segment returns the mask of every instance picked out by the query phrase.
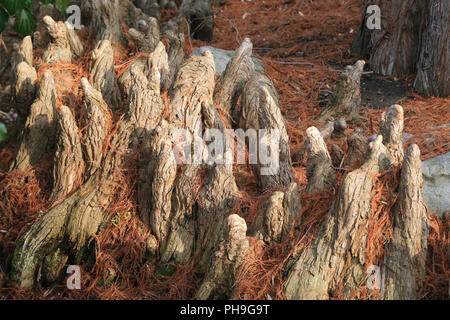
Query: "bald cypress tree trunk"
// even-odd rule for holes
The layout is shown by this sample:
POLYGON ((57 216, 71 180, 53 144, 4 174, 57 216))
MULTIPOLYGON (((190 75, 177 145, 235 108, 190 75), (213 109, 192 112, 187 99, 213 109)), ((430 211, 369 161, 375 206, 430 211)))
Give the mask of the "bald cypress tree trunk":
POLYGON ((370 66, 378 74, 400 77, 415 75, 414 88, 422 95, 448 96, 450 92, 450 57, 449 26, 450 5, 448 0, 377 0, 371 1, 365 0, 366 5, 358 34, 353 44, 353 50, 368 58, 370 66), (367 22, 375 17, 373 13, 366 10, 373 5, 377 5, 380 9, 381 29, 368 27, 367 22))

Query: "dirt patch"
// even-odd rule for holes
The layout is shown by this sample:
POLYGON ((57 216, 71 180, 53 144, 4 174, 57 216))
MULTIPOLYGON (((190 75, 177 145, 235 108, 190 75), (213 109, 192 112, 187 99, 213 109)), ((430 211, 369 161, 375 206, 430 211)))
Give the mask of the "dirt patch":
POLYGON ((362 106, 377 109, 384 109, 389 107, 394 104, 401 104, 406 101, 413 98, 411 85, 401 81, 389 78, 373 73, 364 73, 361 80, 362 106))

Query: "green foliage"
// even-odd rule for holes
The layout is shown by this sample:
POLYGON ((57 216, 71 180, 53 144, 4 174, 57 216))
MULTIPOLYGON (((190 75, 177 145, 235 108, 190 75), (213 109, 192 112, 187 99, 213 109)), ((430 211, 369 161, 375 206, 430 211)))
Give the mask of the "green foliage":
POLYGON ((30 12, 28 8, 24 8, 17 12, 16 13, 16 18, 14 26, 14 31, 15 31, 23 36, 29 35, 33 33, 33 32, 36 28, 37 23, 36 22, 36 18, 33 13, 30 12))
POLYGON ((14 15, 16 13, 20 10, 21 10, 28 6, 26 5, 32 1, 20 0, 0 0, 0 2, 10 15, 14 15))
POLYGON ((121 221, 125 221, 129 219, 132 215, 131 211, 126 213, 122 214, 119 213, 114 216, 111 221, 114 226, 116 227, 120 225, 121 221))
POLYGON ((70 2, 70 0, 55 0, 50 2, 54 2, 55 4, 56 9, 60 11, 61 12, 63 16, 65 16, 66 10, 70 2))
POLYGON ((9 14, 8 13, 5 8, 1 7, 0 8, 0 32, 5 29, 8 23, 9 14))
MULTIPOLYGON (((8 24, 9 16, 15 16, 14 31, 15 31, 23 36, 31 35, 36 28, 36 18, 32 11, 33 11, 32 4, 32 0, 0 0, 0 33, 5 29, 8 24)), ((66 10, 71 0, 42 0, 45 6, 51 3, 55 5, 56 9, 60 11, 64 17, 65 16, 66 10)))
POLYGON ((5 124, 0 122, 0 142, 6 139, 7 135, 7 129, 5 125, 5 124))
POLYGON ((163 281, 166 279, 164 279, 165 277, 169 277, 173 275, 176 272, 177 268, 175 265, 164 265, 166 266, 162 266, 155 271, 155 276, 163 278, 162 279, 159 280, 163 281))

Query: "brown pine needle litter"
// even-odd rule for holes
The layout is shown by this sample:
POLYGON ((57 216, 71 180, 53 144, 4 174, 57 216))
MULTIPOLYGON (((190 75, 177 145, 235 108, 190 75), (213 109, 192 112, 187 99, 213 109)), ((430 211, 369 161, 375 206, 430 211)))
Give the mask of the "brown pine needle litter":
MULTIPOLYGON (((266 73, 274 83, 279 95, 280 106, 287 123, 292 154, 304 145, 305 130, 310 126, 320 124, 313 120, 321 111, 319 104, 324 102, 323 93, 333 90, 344 66, 360 59, 349 50, 359 26, 363 7, 360 0, 283 1, 277 0, 254 1, 227 0, 225 5, 215 8, 215 29, 212 43, 204 43, 186 36, 186 57, 199 46, 208 45, 234 51, 246 36, 252 40, 255 54, 263 63, 266 73)), ((136 182, 139 152, 127 157, 111 182, 116 192, 113 201, 105 207, 111 218, 111 224, 91 241, 92 257, 82 265, 82 290, 67 290, 64 279, 60 283, 34 291, 27 291, 10 284, 0 290, 0 297, 8 299, 192 299, 204 276, 196 270, 196 261, 191 261, 185 265, 159 265, 156 257, 146 252, 146 242, 150 233, 137 217, 136 182)), ((247 259, 236 275, 237 283, 231 299, 284 299, 283 286, 283 267, 288 260, 297 256, 312 240, 329 210, 347 171, 338 171, 338 188, 309 195, 302 195, 301 224, 284 243, 269 246, 253 238, 247 259)), ((0 152, 0 265, 5 266, 18 238, 52 206, 47 200, 51 190, 54 149, 40 163, 24 172, 7 173, 16 151, 18 141, 14 141, 0 152)), ((443 98, 423 98, 411 92, 402 105, 405 111, 405 132, 413 135, 406 144, 415 143, 419 145, 424 160, 450 151, 450 128, 437 128, 450 122, 450 100, 443 98)), ((399 170, 382 173, 377 176, 372 199, 372 213, 369 223, 369 234, 366 248, 367 266, 373 264, 382 265, 385 244, 392 237, 391 212, 399 182, 399 170)), ((426 277, 421 281, 420 297, 424 299, 448 299, 449 259, 449 225, 430 212, 429 252, 426 277)), ((93 47, 93 36, 86 27, 78 33, 87 49, 83 57, 71 63, 39 66, 39 79, 45 69, 50 69, 54 75, 58 93, 57 106, 66 105, 72 109, 78 125, 82 129, 84 116, 80 78, 88 76, 88 63, 93 47)), ((259 207, 275 190, 261 194, 256 189, 256 184, 249 165, 241 165, 234 168, 236 181, 240 190, 234 212, 243 216, 248 224, 254 221, 259 207)), ((149 53, 138 53, 135 45, 130 42, 129 48, 122 48, 116 43, 115 69, 117 78, 137 59, 149 53)), ((377 133, 382 110, 362 108, 360 126, 367 136, 377 133)), ((305 166, 299 162, 294 168, 296 179, 300 189, 306 186, 305 166)), ((371 292, 362 284, 353 297, 360 299, 376 299, 379 292, 371 292)), ((111 130, 116 126, 122 114, 116 112, 113 116, 111 130)), ((164 22, 174 14, 173 10, 162 13, 164 22)), ((43 48, 36 48, 35 63, 42 53, 43 48)), ((332 299, 341 299, 340 291, 333 292, 332 299)), ((166 92, 163 97, 168 114, 168 96, 166 92)), ((205 179, 199 178, 199 188, 205 179)), ((356 127, 349 125, 350 133, 356 127)))

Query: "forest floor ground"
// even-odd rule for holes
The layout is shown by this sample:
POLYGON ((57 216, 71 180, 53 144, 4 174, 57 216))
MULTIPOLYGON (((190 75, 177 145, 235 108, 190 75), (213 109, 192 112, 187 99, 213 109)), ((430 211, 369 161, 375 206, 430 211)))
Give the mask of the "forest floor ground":
MULTIPOLYGON (((321 111, 334 88, 344 67, 362 58, 349 51, 359 26, 363 7, 360 0, 226 0, 224 5, 215 7, 215 25, 213 42, 209 43, 187 38, 185 49, 187 56, 198 47, 207 45, 235 51, 245 37, 250 38, 254 48, 253 52, 263 63, 266 73, 275 84, 291 141, 291 155, 303 146, 306 129, 313 125, 320 126, 314 119, 321 111)), ((196 275, 194 263, 183 266, 168 265, 156 267, 130 240, 138 222, 134 214, 106 231, 101 239, 94 239, 101 248, 97 251, 96 263, 83 265, 82 291, 68 291, 64 282, 31 293, 10 285, 0 290, 0 298, 64 299, 190 299, 201 281, 201 275, 196 275)), ((413 78, 401 79, 377 76, 367 66, 361 83, 363 104, 359 117, 350 122, 349 132, 360 126, 368 137, 377 133, 381 113, 392 104, 400 103, 405 111, 405 132, 413 135, 406 144, 415 143, 419 145, 424 160, 450 151, 450 128, 436 128, 450 122, 450 98, 423 98, 413 92, 411 85, 413 78)), ((51 184, 52 154, 26 173, 13 176, 7 173, 18 142, 14 140, 0 151, 0 192, 17 196, 1 207, 6 218, 0 219, 0 266, 5 266, 17 239, 50 207, 46 200, 51 184)), ((268 294, 273 298, 283 299, 282 286, 282 264, 289 249, 282 245, 255 249, 252 261, 244 266, 252 270, 237 290, 240 298, 266 299, 268 294)), ((432 221, 430 240, 433 262, 428 265, 427 277, 424 281, 421 293, 423 298, 447 298, 449 273, 445 256, 447 241, 444 235, 442 222, 437 218, 432 221)), ((323 192, 303 198, 302 221, 313 228, 303 229, 300 241, 303 247, 309 243, 332 203, 335 194, 323 192)), ((248 224, 253 221, 259 204, 271 194, 257 194, 254 179, 249 169, 244 166, 235 172, 238 187, 242 191, 239 206, 248 224)), ((136 204, 133 180, 134 173, 130 173, 125 200, 111 207, 111 214, 116 216, 127 211, 135 212, 136 204)), ((306 184, 305 165, 297 162, 294 167, 298 185, 303 188, 306 184)), ((116 67, 128 65, 133 59, 128 53, 117 59, 116 67)), ((388 192, 380 189, 377 201, 391 203, 388 192)), ((384 234, 379 234, 379 241, 383 241, 384 234)), ((346 173, 340 173, 340 182, 346 173)))

